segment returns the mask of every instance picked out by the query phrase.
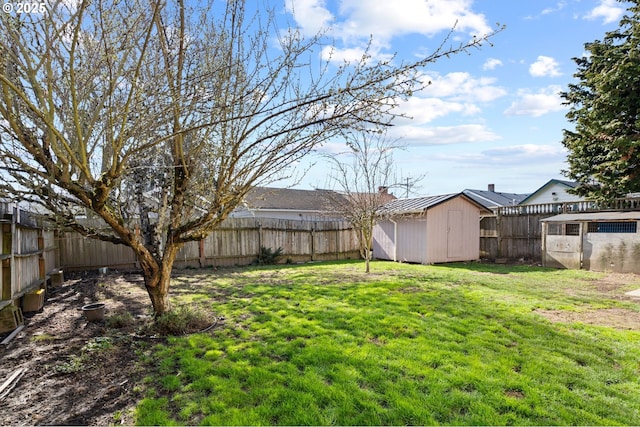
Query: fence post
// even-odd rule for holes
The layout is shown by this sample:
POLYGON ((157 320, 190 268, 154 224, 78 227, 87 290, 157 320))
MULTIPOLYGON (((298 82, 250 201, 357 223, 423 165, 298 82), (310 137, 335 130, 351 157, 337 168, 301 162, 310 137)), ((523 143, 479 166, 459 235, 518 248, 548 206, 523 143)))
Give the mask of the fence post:
POLYGON ((199 246, 199 264, 200 268, 204 268, 205 266, 205 258, 204 243, 204 239, 200 239, 198 242, 199 246))
POLYGON ((310 245, 310 255, 311 261, 315 261, 315 228, 313 225, 310 230, 310 240, 311 238, 310 245))
POLYGON ((496 218, 496 225, 497 245, 497 249, 496 258, 502 258, 502 250, 501 246, 502 242, 501 218, 501 210, 502 209, 498 208, 496 218))

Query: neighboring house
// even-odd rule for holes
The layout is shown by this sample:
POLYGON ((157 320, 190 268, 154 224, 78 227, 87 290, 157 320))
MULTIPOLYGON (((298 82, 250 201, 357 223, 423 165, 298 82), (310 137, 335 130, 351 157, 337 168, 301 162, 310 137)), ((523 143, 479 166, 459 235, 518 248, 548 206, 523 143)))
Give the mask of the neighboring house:
POLYGON ((638 233, 640 218, 640 211, 629 212, 602 212, 562 214, 540 220, 542 225, 542 258, 544 266, 586 270, 640 273, 640 233, 638 233))
POLYGON ((528 194, 507 193, 503 192, 496 192, 494 184, 489 184, 487 190, 477 190, 469 189, 463 190, 463 194, 464 194, 483 206, 488 209, 493 209, 505 206, 514 206, 519 204, 529 196, 528 194))
POLYGON ((491 214, 489 210, 463 193, 452 194, 406 199, 397 199, 385 204, 387 219, 380 220, 374 229, 373 257, 380 259, 427 264, 447 262, 476 260, 480 258, 480 231, 479 222, 481 214, 491 214))
MULTIPOLYGON (((341 193, 330 190, 317 189, 313 190, 304 190, 283 188, 255 187, 249 191, 243 202, 233 212, 229 217, 236 218, 245 218, 250 217, 292 220, 325 221, 343 220, 334 204, 347 204, 341 193)), ((396 199, 393 195, 388 193, 386 188, 380 187, 379 191, 386 201, 396 199)))
POLYGON ((555 179, 551 179, 546 183, 535 191, 530 195, 521 201, 520 205, 545 204, 550 203, 554 203, 577 202, 587 200, 582 197, 568 193, 568 190, 576 188, 579 184, 576 182, 559 180, 555 179))
POLYGON ((257 187, 249 191, 242 204, 236 208, 230 217, 241 218, 251 217, 258 218, 269 218, 291 220, 326 221, 339 219, 333 214, 329 201, 335 199, 336 193, 329 190, 303 190, 283 188, 257 187), (331 192, 331 198, 328 197, 331 192))

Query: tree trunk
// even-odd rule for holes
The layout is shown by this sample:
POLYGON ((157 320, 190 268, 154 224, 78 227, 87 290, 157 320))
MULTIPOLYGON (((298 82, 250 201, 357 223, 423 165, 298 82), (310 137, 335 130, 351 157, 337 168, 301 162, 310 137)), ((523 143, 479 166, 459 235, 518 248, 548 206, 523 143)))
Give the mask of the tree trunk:
POLYGON ((139 260, 142 267, 145 286, 151 301, 155 318, 170 310, 169 295, 169 290, 171 279, 171 275, 175 258, 180 246, 172 243, 167 245, 161 261, 152 258, 148 252, 143 255, 139 255, 139 260))
POLYGON ((148 278, 144 277, 146 289, 151 301, 154 313, 154 317, 158 317, 168 311, 170 308, 168 293, 171 276, 171 272, 170 271, 165 274, 161 272, 157 275, 160 276, 151 280, 157 284, 153 286, 146 285, 148 278))

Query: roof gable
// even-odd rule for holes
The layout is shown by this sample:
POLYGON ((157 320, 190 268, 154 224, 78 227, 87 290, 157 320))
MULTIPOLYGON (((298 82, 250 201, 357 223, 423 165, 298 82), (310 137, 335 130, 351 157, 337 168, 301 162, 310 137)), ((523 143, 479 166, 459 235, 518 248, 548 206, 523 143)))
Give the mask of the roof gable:
POLYGON ((554 179, 551 179, 520 202, 520 204, 526 203, 537 196, 541 193, 545 191, 549 187, 555 185, 559 185, 567 188, 568 189, 572 189, 578 186, 577 182, 554 179))

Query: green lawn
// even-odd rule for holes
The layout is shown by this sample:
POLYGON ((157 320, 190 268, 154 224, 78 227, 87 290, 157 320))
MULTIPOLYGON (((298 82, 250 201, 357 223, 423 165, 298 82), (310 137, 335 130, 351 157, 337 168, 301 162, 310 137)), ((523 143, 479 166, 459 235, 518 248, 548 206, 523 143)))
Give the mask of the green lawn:
POLYGON ((225 320, 208 333, 174 338, 146 353, 141 362, 149 365, 143 398, 136 410, 137 424, 280 425, 506 425, 640 425, 640 332, 578 323, 551 323, 535 309, 581 311, 612 308, 640 311, 640 304, 621 298, 625 290, 640 288, 640 276, 603 290, 604 273, 476 264, 429 266, 374 262, 371 275, 364 275, 362 263, 344 262, 180 273, 173 282, 174 304, 204 304, 225 320))

